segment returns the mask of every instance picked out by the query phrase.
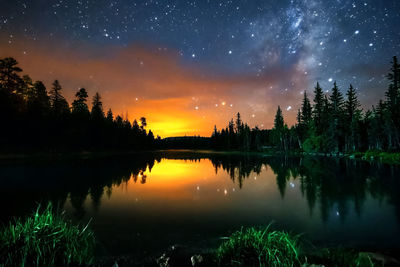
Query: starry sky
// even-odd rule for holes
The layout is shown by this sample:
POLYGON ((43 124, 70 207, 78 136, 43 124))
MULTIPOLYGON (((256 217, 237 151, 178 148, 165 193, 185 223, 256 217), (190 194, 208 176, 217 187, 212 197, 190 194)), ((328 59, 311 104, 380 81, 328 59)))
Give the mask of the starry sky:
POLYGON ((65 95, 70 102, 78 88, 85 87, 92 96, 97 90, 102 95, 105 108, 112 108, 115 114, 121 114, 131 119, 146 116, 150 128, 161 137, 183 135, 210 135, 214 124, 222 128, 235 113, 240 112, 243 118, 251 127, 271 128, 277 105, 282 107, 286 122, 290 125, 294 123, 304 89, 311 94, 317 80, 325 91, 330 90, 335 80, 344 93, 351 82, 357 90, 364 108, 368 108, 382 98, 387 87, 386 75, 389 69, 392 56, 400 56, 400 0, 360 1, 336 0, 238 0, 234 1, 210 0, 187 1, 169 0, 120 0, 116 1, 94 0, 0 0, 0 57, 11 56, 16 58, 24 70, 35 80, 42 80, 49 88, 53 79, 58 79, 63 87, 65 95))

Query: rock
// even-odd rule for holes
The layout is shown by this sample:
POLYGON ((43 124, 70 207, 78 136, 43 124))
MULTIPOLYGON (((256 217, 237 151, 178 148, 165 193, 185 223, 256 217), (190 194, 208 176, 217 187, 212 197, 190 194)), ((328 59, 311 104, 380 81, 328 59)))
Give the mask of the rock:
POLYGON ((179 245, 173 245, 160 257, 156 260, 158 266, 163 267, 176 267, 174 266, 181 267, 188 266, 188 267, 192 266, 191 262, 190 255, 188 252, 187 248, 184 247, 179 245))
POLYGON ((193 265, 194 267, 197 266, 201 265, 201 264, 204 260, 202 256, 200 255, 193 255, 191 258, 192 267, 193 265))
POLYGON ((158 265, 158 266, 163 267, 169 267, 170 258, 164 253, 161 257, 159 257, 156 261, 158 265))
POLYGON ((396 259, 390 256, 379 253, 367 252, 362 252, 358 254, 360 255, 358 256, 365 257, 369 257, 374 260, 380 262, 382 265, 383 266, 390 264, 396 265, 400 265, 400 262, 396 259))

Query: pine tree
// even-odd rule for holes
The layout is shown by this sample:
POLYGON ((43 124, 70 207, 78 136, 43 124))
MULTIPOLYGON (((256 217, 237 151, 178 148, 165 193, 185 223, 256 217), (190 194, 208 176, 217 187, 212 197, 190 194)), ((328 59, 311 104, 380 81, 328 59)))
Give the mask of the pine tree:
POLYGON ((35 92, 34 91, 34 85, 32 80, 30 76, 28 75, 24 75, 22 78, 22 83, 20 87, 19 85, 19 89, 18 94, 21 95, 25 102, 28 102, 30 97, 31 98, 34 97, 35 92))
POLYGON ((213 137, 217 137, 218 135, 218 131, 216 125, 214 125, 214 129, 212 135, 213 137))
POLYGON ((152 146, 153 148, 154 140, 155 140, 153 132, 150 129, 147 135, 147 146, 151 148, 152 146))
POLYGON ((342 112, 343 105, 344 101, 343 96, 339 90, 339 89, 337 86, 337 85, 335 80, 331 95, 330 96, 330 101, 332 109, 332 113, 336 116, 338 117, 342 112))
POLYGON ((302 120, 302 116, 301 111, 299 108, 297 114, 296 119, 297 125, 301 124, 302 120))
POLYGON ((113 114, 111 108, 110 108, 107 113, 106 120, 110 123, 112 123, 114 118, 113 119, 113 114))
POLYGON ((50 109, 50 99, 48 95, 47 96, 47 91, 45 85, 40 81, 36 81, 33 85, 33 87, 29 95, 27 102, 28 107, 28 111, 33 113, 34 114, 38 115, 43 116, 47 115, 50 109))
POLYGON ((147 125, 146 118, 145 117, 141 117, 140 120, 140 129, 143 130, 144 130, 147 125))
POLYGON ((331 127, 332 125, 331 117, 332 119, 331 106, 327 96, 325 94, 323 101, 323 105, 321 117, 321 134, 319 134, 323 137, 322 140, 322 149, 325 153, 333 151, 336 149, 335 134, 331 127))
POLYGON ((392 66, 389 73, 387 77, 389 81, 389 87, 387 92, 385 93, 386 97, 386 106, 388 114, 386 115, 387 119, 386 123, 390 126, 390 132, 386 133, 389 134, 388 138, 389 142, 389 149, 396 149, 400 148, 400 139, 399 135, 400 131, 400 65, 397 60, 397 57, 393 57, 392 66))
POLYGON ((53 85, 52 88, 49 93, 50 97, 50 101, 53 114, 56 116, 64 115, 69 113, 69 106, 66 100, 62 94, 61 93, 62 88, 58 80, 55 80, 52 85, 53 85))
POLYGON ((9 93, 16 93, 20 90, 20 86, 24 83, 19 75, 20 72, 22 72, 22 69, 18 67, 18 63, 14 58, 10 57, 8 57, 0 60, 0 80, 1 88, 9 93))
POLYGON ((399 94, 400 86, 400 64, 399 64, 396 56, 394 56, 392 62, 392 66, 390 70, 391 71, 387 76, 387 77, 392 85, 393 85, 394 90, 398 91, 397 92, 397 94, 399 94))
POLYGON ((237 134, 240 134, 242 132, 243 128, 243 122, 242 122, 240 113, 238 111, 235 124, 235 129, 237 134))
POLYGON ((81 88, 75 95, 76 98, 75 99, 72 104, 72 113, 76 115, 82 116, 86 116, 89 115, 89 111, 87 103, 88 94, 85 88, 81 88))
POLYGON ((323 130, 322 119, 323 114, 324 98, 322 89, 319 84, 318 81, 314 91, 314 100, 313 117, 316 129, 318 135, 321 135, 323 130))
POLYGON ((360 106, 356 92, 352 85, 350 83, 350 86, 346 94, 347 98, 346 102, 345 103, 345 107, 346 115, 348 116, 349 120, 350 121, 354 119, 360 106))
POLYGON ((287 150, 287 144, 286 127, 280 106, 278 106, 274 121, 273 136, 273 142, 277 145, 283 150, 287 150))
POLYGON ((346 94, 347 98, 345 104, 345 108, 346 124, 349 125, 346 137, 346 150, 352 150, 352 151, 356 150, 356 142, 359 140, 356 140, 359 121, 361 116, 361 110, 359 109, 360 105, 356 92, 352 85, 350 83, 350 86, 346 94))
POLYGON ((280 106, 278 106, 274 121, 274 129, 280 130, 283 129, 284 125, 284 120, 280 106))
POLYGON ((307 92, 305 90, 303 96, 304 94, 301 110, 301 119, 302 123, 306 125, 311 121, 312 117, 312 108, 309 100, 307 96, 307 92))
POLYGON ((342 141, 340 141, 344 138, 343 127, 343 116, 344 112, 343 109, 344 103, 344 99, 342 94, 337 86, 336 80, 335 82, 329 98, 330 102, 331 111, 330 112, 330 117, 329 122, 330 120, 329 130, 332 134, 333 141, 332 139, 333 152, 339 152, 342 141))
POLYGON ((104 114, 103 107, 100 94, 97 91, 93 98, 92 105, 91 115, 93 119, 97 120, 101 120, 104 119, 104 114))

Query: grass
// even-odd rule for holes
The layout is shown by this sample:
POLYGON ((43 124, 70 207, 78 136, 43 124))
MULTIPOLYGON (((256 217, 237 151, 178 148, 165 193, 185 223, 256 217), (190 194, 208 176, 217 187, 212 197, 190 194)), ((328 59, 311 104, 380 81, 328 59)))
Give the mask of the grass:
POLYGON ((299 253, 298 238, 285 232, 277 231, 271 231, 269 226, 264 230, 253 228, 242 229, 232 234, 232 236, 219 247, 216 255, 218 264, 222 266, 292 266, 299 265, 299 253))
POLYGON ((333 248, 329 249, 328 248, 318 249, 313 246, 309 247, 300 242, 299 236, 295 236, 282 231, 272 231, 269 226, 264 229, 258 229, 253 227, 240 230, 234 233, 222 243, 216 252, 216 261, 219 266, 255 266, 259 267, 274 266, 280 266, 284 267, 291 266, 338 266, 361 267, 372 267, 376 266, 376 260, 372 259, 370 253, 361 252, 348 249, 333 248))
POLYGON ((335 266, 364 267, 372 267, 376 266, 375 260, 372 259, 369 253, 356 251, 350 249, 338 248, 329 248, 318 249, 314 248, 314 250, 307 253, 304 256, 307 262, 317 265, 328 266, 335 266))
POLYGON ((0 232, 0 266, 64 266, 74 264, 91 264, 93 261, 93 255, 95 242, 93 232, 86 226, 73 225, 72 223, 65 220, 63 214, 58 214, 53 211, 51 202, 44 210, 39 206, 34 214, 24 220, 20 219, 16 219, 7 226, 3 227, 0 232))

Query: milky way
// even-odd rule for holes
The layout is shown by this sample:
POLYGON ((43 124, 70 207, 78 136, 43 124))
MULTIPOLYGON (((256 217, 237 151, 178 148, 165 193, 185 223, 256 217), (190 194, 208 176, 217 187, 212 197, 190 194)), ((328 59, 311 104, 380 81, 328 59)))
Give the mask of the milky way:
MULTIPOLYGON (((335 79, 343 91, 352 83, 358 90, 362 102, 367 106, 371 105, 384 95, 387 83, 385 78, 392 56, 400 54, 400 0, 368 1, 347 1, 343 0, 327 1, 308 0, 296 1, 269 0, 259 1, 214 1, 210 0, 196 1, 138 1, 70 0, 48 1, 41 0, 29 1, 14 1, 2 0, 0 4, 0 47, 9 51, 14 47, 17 54, 11 55, 19 59, 29 55, 37 44, 42 47, 47 43, 56 43, 61 50, 72 52, 76 47, 80 48, 79 56, 106 59, 114 56, 115 51, 138 45, 154 49, 155 53, 171 53, 184 69, 203 70, 197 76, 205 79, 234 80, 238 76, 242 77, 236 86, 225 90, 226 97, 211 93, 219 89, 203 89, 209 92, 192 92, 190 108, 200 112, 220 105, 225 100, 241 109, 253 124, 263 124, 258 113, 274 110, 277 101, 281 102, 290 117, 294 118, 303 90, 307 89, 311 92, 316 81, 320 82, 324 90, 330 90, 335 79), (275 104, 268 106, 268 96, 275 104), (266 98, 260 102, 260 97, 266 98)), ((153 99, 155 94, 140 95, 135 91, 135 96, 153 99)), ((146 64, 142 59, 134 64, 146 64)), ((221 119, 227 119, 228 113, 221 119)))

